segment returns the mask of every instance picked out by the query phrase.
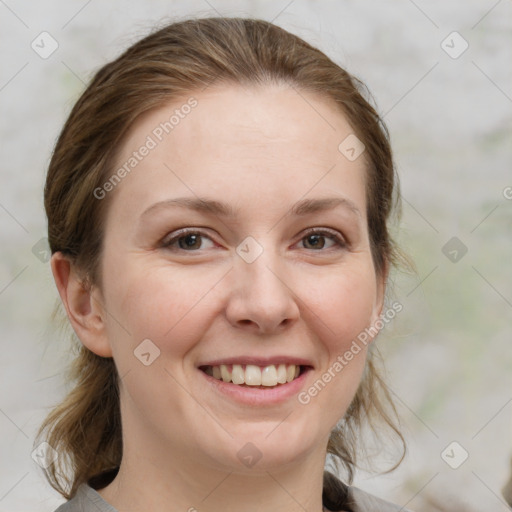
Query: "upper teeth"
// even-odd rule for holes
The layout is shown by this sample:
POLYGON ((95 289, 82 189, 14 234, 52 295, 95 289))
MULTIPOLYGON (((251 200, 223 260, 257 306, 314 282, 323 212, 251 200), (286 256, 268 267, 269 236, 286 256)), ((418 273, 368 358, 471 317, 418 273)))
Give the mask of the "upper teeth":
POLYGON ((231 382, 235 384, 245 384, 249 386, 267 386, 269 387, 290 382, 296 378, 300 372, 300 366, 292 364, 288 365, 284 364, 272 365, 261 367, 254 365, 238 365, 240 364, 228 365, 223 364, 219 366, 208 366, 205 370, 207 374, 225 382, 231 382))

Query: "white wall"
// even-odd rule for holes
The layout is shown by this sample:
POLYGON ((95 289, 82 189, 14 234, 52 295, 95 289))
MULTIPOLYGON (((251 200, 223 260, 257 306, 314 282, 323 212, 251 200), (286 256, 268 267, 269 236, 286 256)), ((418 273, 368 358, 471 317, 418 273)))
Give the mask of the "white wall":
POLYGON ((55 139, 70 109, 93 72, 149 30, 156 20, 200 14, 247 15, 271 20, 321 48, 368 84, 390 129, 404 196, 404 216, 398 238, 417 263, 417 276, 397 275, 395 297, 405 307, 380 341, 410 444, 410 455, 398 472, 386 477, 359 476, 357 485, 415 509, 427 510, 427 496, 439 493, 451 494, 472 502, 476 510, 507 510, 498 497, 508 474, 508 459, 511 453, 512 353, 510 346, 512 311, 512 199, 511 156, 512 82, 512 4, 506 0, 437 1, 404 0, 284 1, 262 2, 133 0, 108 2, 7 0, 0 3, 1 62, 0 67, 0 241, 2 249, 0 268, 0 315, 2 330, 0 405, 0 511, 52 511, 63 500, 44 482, 40 468, 31 459, 33 436, 44 415, 66 392, 63 377, 69 342, 49 329, 49 317, 56 295, 48 263, 35 256, 46 227, 42 199, 45 171, 55 139), (455 471, 444 462, 440 453, 455 440, 470 454, 468 460, 455 471), (58 49, 44 60, 30 46, 46 30, 58 43, 58 49), (467 253, 457 263, 449 260, 442 247, 454 236, 467 247, 467 253), (458 58, 452 58, 464 47, 470 45, 458 58))

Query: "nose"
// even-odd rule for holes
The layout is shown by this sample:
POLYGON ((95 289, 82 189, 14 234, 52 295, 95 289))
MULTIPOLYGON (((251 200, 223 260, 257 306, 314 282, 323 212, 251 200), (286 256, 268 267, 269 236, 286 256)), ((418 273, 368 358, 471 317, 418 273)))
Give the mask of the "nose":
POLYGON ((248 263, 239 258, 231 274, 231 279, 229 297, 226 308, 226 316, 231 325, 251 331, 258 334, 270 334, 279 332, 295 323, 299 317, 300 313, 295 294, 290 283, 278 262, 262 256, 252 263, 248 263))

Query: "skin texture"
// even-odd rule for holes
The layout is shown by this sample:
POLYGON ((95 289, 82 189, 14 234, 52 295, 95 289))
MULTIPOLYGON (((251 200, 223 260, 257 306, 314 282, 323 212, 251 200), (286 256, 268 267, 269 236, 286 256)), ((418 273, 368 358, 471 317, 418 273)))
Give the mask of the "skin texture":
MULTIPOLYGON (((349 162, 337 147, 353 131, 343 115, 327 99, 283 85, 251 87, 220 85, 195 93, 197 105, 110 193, 101 266, 103 283, 89 291, 82 287, 77 273, 58 252, 52 259, 52 269, 62 299, 77 335, 90 350, 104 357, 113 357, 119 372, 124 451, 119 475, 99 493, 116 508, 124 511, 169 510, 232 511, 276 510, 320 512, 324 463, 329 433, 345 412, 356 391, 364 368, 366 349, 362 351, 305 406, 295 396, 276 406, 244 406, 212 389, 198 369, 200 363, 235 356, 295 356, 308 359, 313 367, 304 384, 305 391, 347 350, 358 334, 377 320, 382 308, 385 276, 376 276, 371 256, 366 214, 364 157, 349 162), (221 201, 236 211, 232 218, 178 207, 157 207, 143 215, 155 203, 179 197, 221 201), (294 216, 290 210, 298 200, 339 197, 350 201, 358 213, 343 205, 330 210, 294 216), (205 234, 191 249, 161 245, 181 228, 194 228, 205 234), (143 339, 148 339, 160 349, 160 356, 146 367, 133 353, 143 339), (264 250, 253 263, 246 263, 235 250, 250 235, 264 250), (236 455, 250 441, 263 455, 256 465, 247 468, 236 455), (306 231, 311 228, 329 228, 345 240, 344 247, 328 236, 311 239, 306 231)), ((116 170, 144 143, 150 134, 189 98, 184 98, 142 116, 132 128, 119 152, 116 170)))

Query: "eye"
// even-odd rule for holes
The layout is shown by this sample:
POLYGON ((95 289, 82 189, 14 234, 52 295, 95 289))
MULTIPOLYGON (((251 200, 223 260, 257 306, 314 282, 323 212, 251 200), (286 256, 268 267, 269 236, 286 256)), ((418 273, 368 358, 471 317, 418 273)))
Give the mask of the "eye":
POLYGON ((343 237, 338 232, 324 229, 310 229, 301 240, 303 244, 303 248, 310 249, 318 251, 323 249, 327 249, 338 246, 338 248, 345 248, 347 244, 343 237))
POLYGON ((170 237, 166 237, 161 243, 161 247, 172 250, 182 250, 191 252, 194 251, 210 248, 214 246, 214 242, 204 233, 196 230, 183 229, 170 235, 170 237))
MULTIPOLYGON (((193 252, 208 249, 215 247, 215 243, 208 235, 201 231, 187 228, 179 230, 171 234, 162 240, 161 247, 169 250, 193 252)), ((320 229, 311 229, 301 238, 302 248, 320 252, 324 249, 341 248, 347 248, 347 243, 343 237, 336 231, 324 228, 320 229)))

